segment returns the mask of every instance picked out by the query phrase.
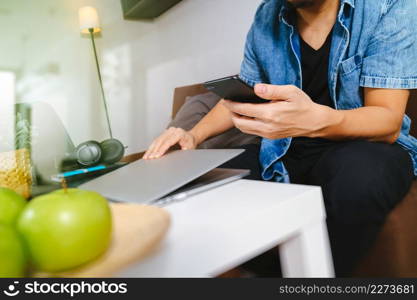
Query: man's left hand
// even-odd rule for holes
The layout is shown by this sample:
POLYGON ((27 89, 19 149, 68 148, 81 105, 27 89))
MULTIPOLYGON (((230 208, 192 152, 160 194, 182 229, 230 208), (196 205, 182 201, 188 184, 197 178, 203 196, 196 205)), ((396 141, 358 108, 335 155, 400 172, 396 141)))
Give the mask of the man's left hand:
POLYGON ((307 94, 297 87, 290 85, 281 86, 275 85, 259 84, 255 86, 255 91, 258 96, 272 102, 263 104, 251 104, 228 101, 224 101, 224 105, 231 111, 234 125, 243 132, 250 134, 259 136, 270 139, 278 139, 282 138, 303 136, 308 137, 318 137, 320 131, 327 126, 327 120, 332 110, 330 107, 314 103, 307 94))

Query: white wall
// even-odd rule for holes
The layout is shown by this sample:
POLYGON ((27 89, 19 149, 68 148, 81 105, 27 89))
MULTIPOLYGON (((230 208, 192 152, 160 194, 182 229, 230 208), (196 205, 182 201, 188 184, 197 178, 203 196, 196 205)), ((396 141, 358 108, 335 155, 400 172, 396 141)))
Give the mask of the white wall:
POLYGON ((169 120, 173 91, 176 86, 186 85, 238 73, 246 34, 252 21, 255 11, 261 0, 185 0, 154 21, 123 21, 120 0, 37 0, 36 4, 30 0, 1 0, 0 5, 0 70, 13 70, 18 74, 18 101, 46 101, 52 105, 64 122, 76 143, 92 138, 100 140, 106 138, 106 129, 89 39, 79 36, 77 11, 80 6, 91 5, 98 9, 103 27, 102 36, 97 40, 115 135, 129 146, 129 153, 145 149, 148 143, 163 130, 169 120))
POLYGON ((8 72, 0 72, 0 129, 1 127, 0 136, 0 152, 9 151, 13 149, 15 142, 14 135, 13 135, 15 123, 14 109, 15 101, 15 74, 8 72))

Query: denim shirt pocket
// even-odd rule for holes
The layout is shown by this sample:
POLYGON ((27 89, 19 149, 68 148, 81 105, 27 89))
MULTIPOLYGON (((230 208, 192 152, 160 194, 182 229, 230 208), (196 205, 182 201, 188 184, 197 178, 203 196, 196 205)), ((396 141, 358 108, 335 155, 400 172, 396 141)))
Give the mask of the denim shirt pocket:
POLYGON ((346 59, 341 62, 339 70, 338 95, 338 109, 352 109, 360 107, 363 105, 360 86, 360 78, 362 70, 362 64, 363 60, 361 56, 357 54, 346 59))
POLYGON ((362 57, 358 54, 357 54, 341 62, 340 69, 341 73, 339 74, 342 76, 346 76, 353 72, 357 70, 359 70, 362 65, 362 57))

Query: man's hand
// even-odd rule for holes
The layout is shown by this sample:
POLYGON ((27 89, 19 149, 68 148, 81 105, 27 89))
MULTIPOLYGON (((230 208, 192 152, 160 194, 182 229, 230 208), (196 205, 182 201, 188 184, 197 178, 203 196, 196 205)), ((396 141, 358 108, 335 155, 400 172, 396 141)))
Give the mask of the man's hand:
MULTIPOLYGON (((335 115, 328 113, 332 108, 314 103, 301 89, 291 85, 283 86, 259 84, 255 86, 255 93, 260 97, 272 101, 265 104, 248 104, 225 101, 224 105, 233 113, 232 119, 235 126, 243 132, 259 136, 270 139, 278 139, 282 138, 303 136, 308 137, 316 137, 318 132, 327 126, 330 117, 334 118, 335 115)), ((334 123, 338 120, 332 120, 334 123)))
POLYGON ((196 139, 191 133, 180 128, 170 127, 172 128, 167 129, 163 134, 153 141, 149 148, 143 157, 143 159, 154 159, 159 158, 165 154, 173 145, 179 144, 182 150, 186 150, 195 149, 197 146, 196 139))

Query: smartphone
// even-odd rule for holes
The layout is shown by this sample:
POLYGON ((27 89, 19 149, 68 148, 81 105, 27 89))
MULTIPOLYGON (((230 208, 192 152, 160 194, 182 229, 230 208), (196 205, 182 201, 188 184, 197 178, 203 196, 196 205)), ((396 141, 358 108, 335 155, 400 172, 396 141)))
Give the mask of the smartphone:
POLYGON ((256 95, 253 88, 242 80, 236 75, 206 82, 203 84, 206 89, 216 94, 220 97, 227 100, 244 103, 267 103, 271 101, 263 99, 256 95))

